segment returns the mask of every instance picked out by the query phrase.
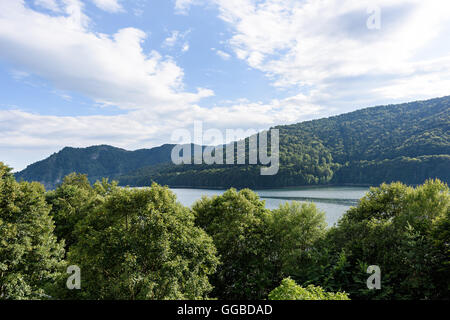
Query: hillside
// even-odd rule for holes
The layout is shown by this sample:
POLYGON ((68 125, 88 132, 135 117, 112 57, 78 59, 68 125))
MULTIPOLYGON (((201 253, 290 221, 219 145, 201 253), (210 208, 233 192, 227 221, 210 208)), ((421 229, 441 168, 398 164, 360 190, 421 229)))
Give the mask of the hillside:
POLYGON ((274 127, 280 130, 280 172, 275 176, 260 176, 258 166, 242 165, 227 165, 205 166, 194 165, 174 166, 161 165, 143 168, 120 178, 121 184, 144 186, 152 180, 173 186, 218 187, 241 187, 264 188, 323 184, 359 184, 376 185, 383 182, 400 181, 410 184, 419 184, 428 178, 439 178, 445 181, 450 181, 450 96, 424 101, 368 108, 337 116, 290 125, 274 127))
POLYGON ((450 96, 431 100, 368 108, 337 116, 295 124, 274 127, 280 130, 280 172, 275 176, 261 176, 257 165, 186 165, 176 166, 170 163, 170 151, 174 145, 165 145, 157 148, 129 151, 107 146, 100 146, 78 149, 66 148, 46 159, 31 165, 16 175, 19 179, 40 181, 50 188, 58 183, 64 175, 74 171, 88 174, 91 181, 104 177, 119 179, 121 185, 144 186, 154 181, 172 186, 209 187, 240 187, 262 188, 325 184, 378 184, 383 182, 400 181, 410 184, 418 184, 429 178, 439 178, 444 181, 450 181, 450 96))
POLYGON ((75 148, 67 147, 43 160, 32 164, 22 171, 15 174, 18 180, 22 179, 26 181, 39 181, 48 188, 52 188, 56 185, 61 182, 63 177, 70 173, 75 172, 87 174, 91 182, 101 179, 103 177, 112 178, 116 178, 121 175, 142 167, 170 161, 170 155, 173 145, 167 145, 162 146, 150 149, 142 149, 134 151, 130 151, 105 145, 86 147, 88 148, 75 148))

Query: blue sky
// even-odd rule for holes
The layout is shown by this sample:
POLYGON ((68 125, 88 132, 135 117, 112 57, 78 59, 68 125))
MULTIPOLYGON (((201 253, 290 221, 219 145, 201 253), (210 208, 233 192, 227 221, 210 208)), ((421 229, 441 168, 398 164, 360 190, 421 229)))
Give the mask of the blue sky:
POLYGON ((418 1, 413 0, 151 0, 0 0, 0 159, 18 171, 33 162, 44 158, 66 146, 81 147, 98 144, 109 144, 128 149, 147 148, 170 142, 174 130, 192 128, 194 121, 203 121, 205 127, 220 129, 264 129, 274 125, 291 123, 338 114, 370 106, 450 95, 450 4, 443 0, 418 1))

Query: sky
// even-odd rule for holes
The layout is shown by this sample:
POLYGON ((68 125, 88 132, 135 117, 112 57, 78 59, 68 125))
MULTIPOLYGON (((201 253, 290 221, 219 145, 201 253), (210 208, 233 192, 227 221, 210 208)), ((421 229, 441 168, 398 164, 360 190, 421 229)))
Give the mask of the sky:
POLYGON ((105 144, 132 150, 179 142, 171 140, 173 132, 182 129, 192 130, 195 121, 202 121, 204 129, 215 128, 225 133, 225 129, 262 130, 275 125, 288 124, 349 112, 366 107, 419 100, 450 95, 450 0, 130 0, 0 0, 0 160, 17 170, 46 157, 66 146, 78 147, 105 144))

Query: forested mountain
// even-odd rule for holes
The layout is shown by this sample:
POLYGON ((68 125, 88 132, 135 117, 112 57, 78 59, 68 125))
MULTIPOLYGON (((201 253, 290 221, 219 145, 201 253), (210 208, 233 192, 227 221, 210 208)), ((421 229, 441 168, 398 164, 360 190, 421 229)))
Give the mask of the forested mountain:
POLYGON ((174 186, 217 187, 243 187, 260 188, 294 186, 317 184, 379 184, 383 182, 400 181, 410 184, 420 184, 428 178, 438 178, 449 182, 450 173, 450 96, 431 100, 369 108, 337 116, 290 125, 274 127, 280 130, 280 172, 275 176, 261 176, 258 166, 244 165, 232 165, 211 166, 188 165, 180 166, 162 165, 143 168, 120 178, 122 184, 137 185, 141 186, 146 185, 152 180, 174 186))
POLYGON ((77 172, 87 174, 92 183, 104 177, 111 178, 115 178, 122 174, 135 170, 142 167, 170 161, 170 154, 174 145, 167 144, 162 146, 150 149, 142 149, 134 151, 130 151, 106 145, 94 146, 86 148, 75 148, 67 147, 45 159, 30 165, 24 170, 15 174, 17 179, 22 179, 26 181, 36 181, 40 182, 50 189, 60 183, 65 176, 73 172, 77 172))
POLYGON ((88 174, 91 181, 104 176, 118 179, 122 185, 141 186, 149 185, 152 181, 173 186, 210 187, 240 187, 262 188, 324 184, 379 184, 383 182, 400 181, 410 184, 421 184, 428 178, 438 178, 444 181, 450 181, 450 96, 424 101, 368 108, 337 116, 295 124, 274 127, 280 131, 280 170, 276 176, 261 176, 258 165, 173 165, 170 161, 170 151, 174 145, 166 145, 156 148, 131 152, 107 146, 92 147, 84 149, 66 148, 47 159, 34 164, 15 176, 20 179, 41 181, 48 186, 53 186, 59 182, 63 176, 72 171, 88 174))

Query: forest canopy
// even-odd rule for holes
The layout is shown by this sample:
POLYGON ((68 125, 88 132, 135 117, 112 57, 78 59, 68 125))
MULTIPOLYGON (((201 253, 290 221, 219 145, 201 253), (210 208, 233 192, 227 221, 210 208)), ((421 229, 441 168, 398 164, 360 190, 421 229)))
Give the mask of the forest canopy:
POLYGON ((90 184, 86 175, 72 173, 55 190, 47 191, 39 183, 17 182, 8 167, 0 162, 0 299, 218 299, 440 299, 449 299, 450 261, 450 197, 448 185, 438 180, 428 180, 423 185, 412 187, 399 183, 384 184, 373 188, 332 227, 326 225, 323 213, 312 203, 287 203, 274 210, 266 209, 265 202, 249 189, 230 189, 220 196, 204 197, 188 208, 180 204, 169 188, 153 183, 149 189, 122 188, 106 179, 90 184), (366 284, 369 265, 377 265, 382 271, 381 290, 370 290, 366 284), (68 290, 68 266, 77 266, 81 271, 81 289, 68 290))

